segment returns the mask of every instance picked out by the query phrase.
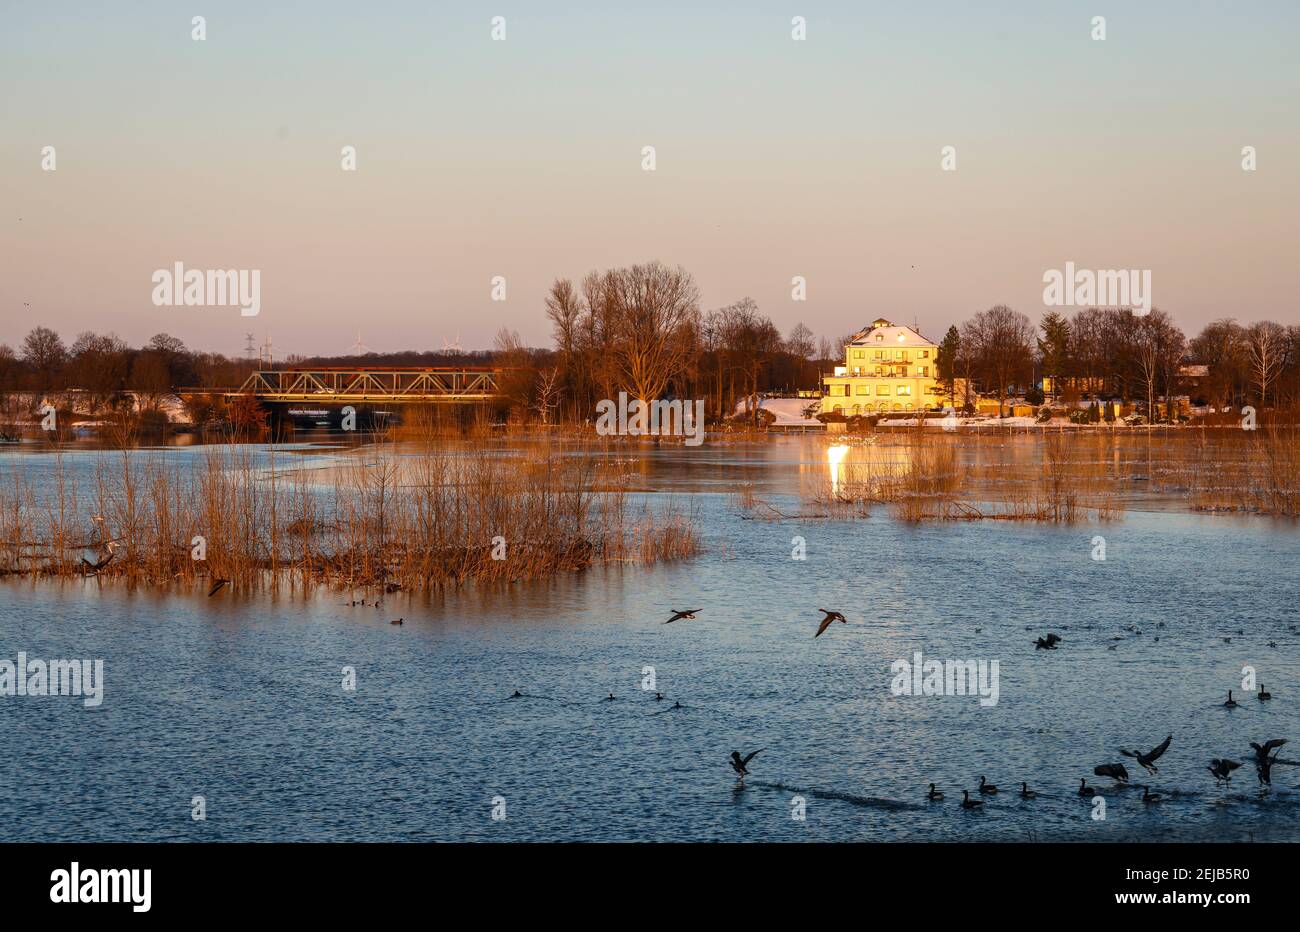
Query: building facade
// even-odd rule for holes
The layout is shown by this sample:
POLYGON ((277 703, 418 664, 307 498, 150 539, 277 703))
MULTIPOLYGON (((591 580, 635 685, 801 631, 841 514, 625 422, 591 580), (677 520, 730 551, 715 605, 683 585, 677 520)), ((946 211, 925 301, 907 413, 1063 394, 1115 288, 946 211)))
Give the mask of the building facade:
POLYGON ((824 395, 821 407, 822 413, 838 413, 848 416, 913 411, 946 406, 949 398, 938 380, 937 357, 938 346, 912 328, 896 325, 883 317, 855 335, 845 347, 845 365, 835 367, 833 374, 823 377, 824 395))

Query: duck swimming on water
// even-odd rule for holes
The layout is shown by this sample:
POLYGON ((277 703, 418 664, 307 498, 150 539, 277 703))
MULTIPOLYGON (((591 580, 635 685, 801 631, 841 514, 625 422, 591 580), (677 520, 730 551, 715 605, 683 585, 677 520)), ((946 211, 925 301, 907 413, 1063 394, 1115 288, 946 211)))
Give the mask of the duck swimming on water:
POLYGON ((960 806, 964 809, 971 809, 983 806, 983 801, 970 799, 968 790, 963 790, 963 800, 960 806))
POLYGON ((996 785, 988 783, 985 776, 981 775, 980 781, 979 792, 985 795, 993 795, 998 793, 998 788, 996 785))
POLYGON ((1081 778, 1081 785, 1078 791, 1078 795, 1082 797, 1093 797, 1097 794, 1095 788, 1089 787, 1086 784, 1086 779, 1081 778))
POLYGON ((944 793, 937 791, 935 783, 929 783, 929 792, 927 795, 927 799, 931 801, 940 801, 944 799, 944 793))
POLYGON ((1036 792, 1029 789, 1027 783, 1028 782, 1022 782, 1022 789, 1020 793, 1020 797, 1026 799, 1031 799, 1036 797, 1036 792))
POLYGON ((1229 690, 1228 697, 1227 701, 1223 705, 1223 707, 1228 708, 1237 708, 1238 704, 1233 698, 1231 689, 1229 690))

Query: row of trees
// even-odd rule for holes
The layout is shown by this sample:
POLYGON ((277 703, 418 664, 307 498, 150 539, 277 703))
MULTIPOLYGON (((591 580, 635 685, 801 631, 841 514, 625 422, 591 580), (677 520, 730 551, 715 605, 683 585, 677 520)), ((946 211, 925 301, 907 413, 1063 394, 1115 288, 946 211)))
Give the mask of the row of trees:
MULTIPOLYGON (((731 416, 741 399, 752 399, 761 391, 816 388, 824 359, 815 359, 814 334, 800 323, 785 338, 749 297, 709 312, 700 311, 698 289, 686 270, 652 263, 589 273, 579 284, 560 278, 550 288, 545 303, 557 347, 552 360, 530 379, 512 380, 512 392, 526 398, 530 387, 547 400, 539 402, 545 420, 553 410, 563 417, 580 420, 590 418, 598 401, 625 390, 631 398, 646 400, 667 397, 704 398, 711 417, 731 416)), ((504 363, 520 366, 526 359, 515 335, 507 331, 497 338, 504 363)), ((751 418, 757 419, 757 405, 750 404, 751 418)), ((829 342, 823 341, 823 353, 829 355, 829 342)))
POLYGON ((157 334, 142 347, 133 348, 115 334, 80 333, 69 347, 55 331, 40 325, 29 331, 18 350, 0 344, 0 392, 29 392, 37 394, 55 390, 77 389, 85 392, 93 409, 109 406, 126 390, 136 391, 149 403, 179 386, 218 387, 240 383, 255 364, 247 360, 230 359, 219 354, 192 352, 180 340, 165 333, 157 334))
POLYGON ((1003 400, 1016 393, 1041 401, 1037 385, 1046 378, 1056 396, 1070 403, 1081 397, 1141 400, 1153 414, 1162 398, 1171 415, 1174 395, 1188 394, 1195 403, 1225 406, 1253 403, 1262 407, 1292 405, 1300 401, 1300 326, 1263 321, 1246 326, 1231 319, 1216 320, 1189 341, 1170 315, 1159 308, 1140 316, 1129 310, 1088 308, 1067 317, 1053 310, 1044 315, 1036 329, 1028 317, 1001 304, 980 313, 947 331, 938 355, 938 374, 954 396, 957 382, 1003 400))
MULTIPOLYGON (((502 329, 491 352, 369 354, 364 357, 290 360, 298 363, 415 365, 490 364, 508 367, 501 384, 512 415, 549 421, 591 419, 597 402, 625 390, 631 398, 704 398, 711 418, 730 417, 741 403, 765 392, 820 388, 820 376, 843 361, 843 347, 852 337, 819 340, 800 322, 785 337, 750 297, 710 311, 701 311, 697 286, 684 269, 653 262, 590 273, 579 282, 557 279, 545 297, 545 311, 553 327, 554 349, 528 348, 513 331, 502 329)), ((1264 321, 1244 326, 1231 319, 1216 320, 1189 340, 1166 312, 1156 309, 1141 317, 1127 310, 1087 308, 1068 316, 1049 310, 1036 325, 1024 314, 999 304, 949 328, 938 349, 937 370, 954 404, 966 404, 974 391, 1005 401, 1014 395, 1040 401, 1039 381, 1050 378, 1053 395, 1069 404, 1083 397, 1143 400, 1154 415, 1159 400, 1186 393, 1197 403, 1270 407, 1300 404, 1300 326, 1264 321), (1205 375, 1189 371, 1187 366, 1207 366, 1205 375)), ((95 406, 110 404, 124 390, 138 391, 147 400, 182 386, 217 388, 241 384, 256 362, 188 350, 179 339, 160 333, 138 350, 112 334, 81 333, 68 347, 56 332, 39 325, 28 334, 17 351, 0 344, 0 392, 82 389, 95 406)), ((750 417, 757 421, 757 404, 746 404, 750 417)))

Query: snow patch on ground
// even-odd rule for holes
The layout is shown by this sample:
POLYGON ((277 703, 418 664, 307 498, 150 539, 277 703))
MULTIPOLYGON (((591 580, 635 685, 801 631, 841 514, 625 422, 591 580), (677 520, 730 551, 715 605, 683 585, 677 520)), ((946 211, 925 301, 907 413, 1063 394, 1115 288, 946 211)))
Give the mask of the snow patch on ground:
MULTIPOLYGON (((815 414, 819 409, 821 400, 802 398, 762 398, 760 408, 773 414, 776 419, 775 426, 803 426, 822 427, 821 422, 811 417, 805 417, 803 412, 812 407, 815 414)), ((736 405, 736 414, 743 414, 747 412, 745 399, 741 399, 736 405)))

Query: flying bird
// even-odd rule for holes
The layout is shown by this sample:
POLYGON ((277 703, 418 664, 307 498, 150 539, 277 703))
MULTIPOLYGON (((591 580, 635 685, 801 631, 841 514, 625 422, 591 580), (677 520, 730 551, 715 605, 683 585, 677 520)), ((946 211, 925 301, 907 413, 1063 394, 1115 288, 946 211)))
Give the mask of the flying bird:
POLYGON ((1266 759, 1272 751, 1287 743, 1287 739, 1272 739, 1265 742, 1262 746, 1255 742, 1250 742, 1250 746, 1255 752, 1257 761, 1266 759))
POLYGON ((1159 772, 1153 763, 1166 752, 1173 736, 1169 735, 1162 743, 1145 754, 1138 752, 1120 749, 1122 755, 1136 759, 1141 766, 1148 772, 1153 774, 1159 772))
POLYGON ((1102 777, 1109 777, 1120 782, 1128 782, 1129 776, 1125 766, 1121 763, 1110 763, 1101 765, 1094 768, 1094 775, 1102 777))
POLYGON ((1035 644, 1036 649, 1042 649, 1053 650, 1057 649, 1057 645, 1062 639, 1057 635, 1053 633, 1048 633, 1045 637, 1036 639, 1035 644))
POLYGON ((213 584, 207 594, 209 598, 210 598, 216 594, 224 587, 230 583, 229 579, 215 578, 213 584))
POLYGON ((696 616, 696 613, 702 610, 698 608, 684 611, 672 610, 675 614, 667 621, 663 624, 669 624, 682 619, 694 620, 696 616))
POLYGON ((1224 782, 1230 782, 1232 771, 1242 766, 1240 762, 1224 759, 1212 759, 1210 765, 1207 769, 1213 774, 1217 783, 1224 782))
POLYGON ((114 559, 115 553, 112 548, 109 548, 108 553, 93 564, 83 556, 81 562, 84 568, 83 575, 96 575, 114 559))
POLYGON ((819 637, 833 622, 838 621, 842 623, 847 623, 845 618, 839 611, 830 611, 823 609, 817 609, 824 613, 825 617, 820 623, 819 627, 814 637, 819 637))
POLYGON ((765 749, 759 749, 742 758, 738 751, 733 750, 731 754, 730 764, 732 768, 738 775, 741 783, 743 784, 744 779, 749 773, 747 766, 750 761, 759 753, 765 749))

